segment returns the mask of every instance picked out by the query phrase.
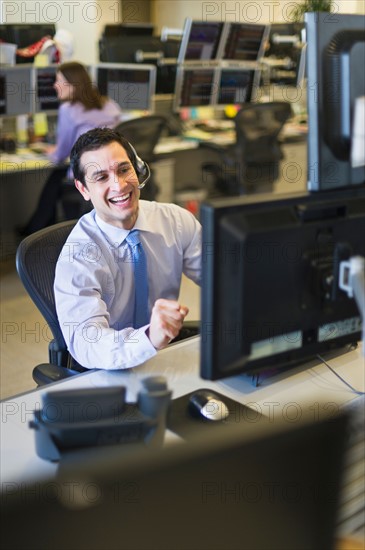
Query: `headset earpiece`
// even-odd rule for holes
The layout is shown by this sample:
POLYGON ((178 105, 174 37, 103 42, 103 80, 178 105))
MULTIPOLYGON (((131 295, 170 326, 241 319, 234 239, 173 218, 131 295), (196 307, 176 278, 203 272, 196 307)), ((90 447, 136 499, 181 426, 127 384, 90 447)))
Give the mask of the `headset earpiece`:
POLYGON ((148 164, 139 157, 134 147, 129 143, 131 149, 134 155, 135 159, 136 170, 138 178, 140 182, 138 186, 139 189, 142 189, 150 178, 151 174, 150 169, 148 164), (141 182, 140 180, 141 178, 142 180, 141 182))

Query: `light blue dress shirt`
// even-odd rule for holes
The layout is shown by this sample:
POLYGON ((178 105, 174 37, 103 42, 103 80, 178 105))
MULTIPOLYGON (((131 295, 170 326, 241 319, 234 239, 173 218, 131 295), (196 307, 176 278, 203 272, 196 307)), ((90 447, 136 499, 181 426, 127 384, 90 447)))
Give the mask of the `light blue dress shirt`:
MULTIPOLYGON (((71 233, 58 260, 54 287, 57 312, 61 328, 69 350, 78 363, 87 368, 118 369, 130 368, 142 363, 155 355, 156 351, 145 333, 148 326, 133 329, 134 297, 134 280, 133 267, 125 238, 130 231, 117 228, 102 221, 93 210, 81 218, 71 233)), ((133 229, 138 229, 147 259, 150 314, 155 301, 159 298, 176 300, 179 295, 182 273, 199 285, 201 274, 201 226, 192 214, 177 205, 152 202, 140 200, 138 218, 133 229)))

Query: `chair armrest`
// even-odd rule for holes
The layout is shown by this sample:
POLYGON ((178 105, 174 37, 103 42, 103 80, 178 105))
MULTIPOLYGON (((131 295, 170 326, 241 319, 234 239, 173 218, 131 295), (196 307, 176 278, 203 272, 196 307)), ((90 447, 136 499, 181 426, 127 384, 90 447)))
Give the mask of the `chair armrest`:
POLYGON ((32 373, 33 379, 39 387, 50 383, 59 381, 75 375, 80 374, 80 372, 75 370, 64 367, 59 366, 49 363, 45 363, 38 365, 34 368, 32 373))

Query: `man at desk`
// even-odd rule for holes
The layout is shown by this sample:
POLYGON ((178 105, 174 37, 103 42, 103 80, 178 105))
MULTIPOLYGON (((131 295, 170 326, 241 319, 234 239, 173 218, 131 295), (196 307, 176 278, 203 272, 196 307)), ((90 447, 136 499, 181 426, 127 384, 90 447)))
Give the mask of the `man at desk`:
POLYGON ((182 272, 199 285, 201 270, 201 226, 191 213, 173 204, 165 204, 140 200, 140 189, 148 178, 149 167, 138 157, 131 144, 116 132, 106 128, 96 128, 80 136, 72 149, 70 160, 77 188, 85 200, 90 200, 95 208, 80 219, 71 233, 58 260, 55 281, 55 295, 58 318, 70 353, 79 364, 87 368, 121 369, 136 366, 153 356, 179 334, 189 309, 178 302, 182 272), (142 273, 145 259, 147 266, 147 275, 142 273))

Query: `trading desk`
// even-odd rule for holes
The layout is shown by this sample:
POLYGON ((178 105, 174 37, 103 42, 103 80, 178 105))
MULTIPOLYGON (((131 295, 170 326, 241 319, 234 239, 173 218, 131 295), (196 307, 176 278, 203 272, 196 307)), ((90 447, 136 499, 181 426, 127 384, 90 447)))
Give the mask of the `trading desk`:
MULTIPOLYGON (((241 375, 216 382, 204 381, 199 377, 199 337, 194 337, 173 345, 159 352, 154 358, 139 366, 125 371, 112 371, 94 370, 1 402, 1 449, 0 472, 4 493, 18 489, 34 491, 34 483, 55 479, 58 465, 39 458, 35 450, 34 431, 27 425, 33 418, 33 410, 41 408, 41 397, 44 392, 62 390, 124 385, 127 390, 126 401, 135 401, 143 379, 152 375, 161 375, 165 377, 175 399, 201 388, 210 388, 248 407, 252 414, 243 419, 242 430, 246 429, 244 424, 257 422, 257 413, 262 414, 271 422, 278 420, 292 424, 299 421, 304 414, 310 413, 314 421, 331 412, 335 412, 343 405, 356 403, 357 395, 335 375, 341 376, 358 391, 364 391, 364 359, 361 348, 355 349, 329 360, 334 373, 318 359, 308 364, 266 379, 257 387, 253 385, 251 378, 241 375)), ((337 526, 338 537, 346 537, 353 534, 354 530, 346 518, 352 510, 352 501, 343 489, 341 514, 345 519, 337 526)), ((165 436, 165 446, 180 443, 182 439, 168 430, 165 436)), ((362 548, 356 539, 351 546, 340 545, 341 550, 351 548, 362 548)), ((360 493, 360 507, 364 496, 360 493)), ((236 420, 242 423, 242 418, 236 420)))
MULTIPOLYGON (((126 401, 134 401, 141 387, 141 379, 151 375, 160 375, 164 376, 173 392, 173 398, 177 398, 202 387, 213 389, 240 403, 244 404, 274 421, 278 415, 289 422, 295 422, 307 411, 311 411, 314 419, 318 418, 330 408, 336 409, 342 405, 356 399, 357 395, 318 359, 303 367, 299 367, 268 378, 256 387, 250 377, 244 375, 232 377, 216 382, 202 380, 199 375, 199 361, 200 337, 194 337, 170 346, 145 363, 132 369, 112 371, 96 370, 86 372, 68 379, 1 402, 1 454, 0 469, 2 482, 21 482, 48 476, 56 471, 56 466, 37 457, 34 445, 34 432, 27 427, 35 408, 41 408, 41 393, 63 389, 124 385, 127 389, 126 401)), ((329 363, 333 369, 357 390, 364 391, 365 382, 364 369, 364 359, 360 348, 332 358, 329 363)), ((166 442, 177 439, 174 434, 168 432, 166 442)))

